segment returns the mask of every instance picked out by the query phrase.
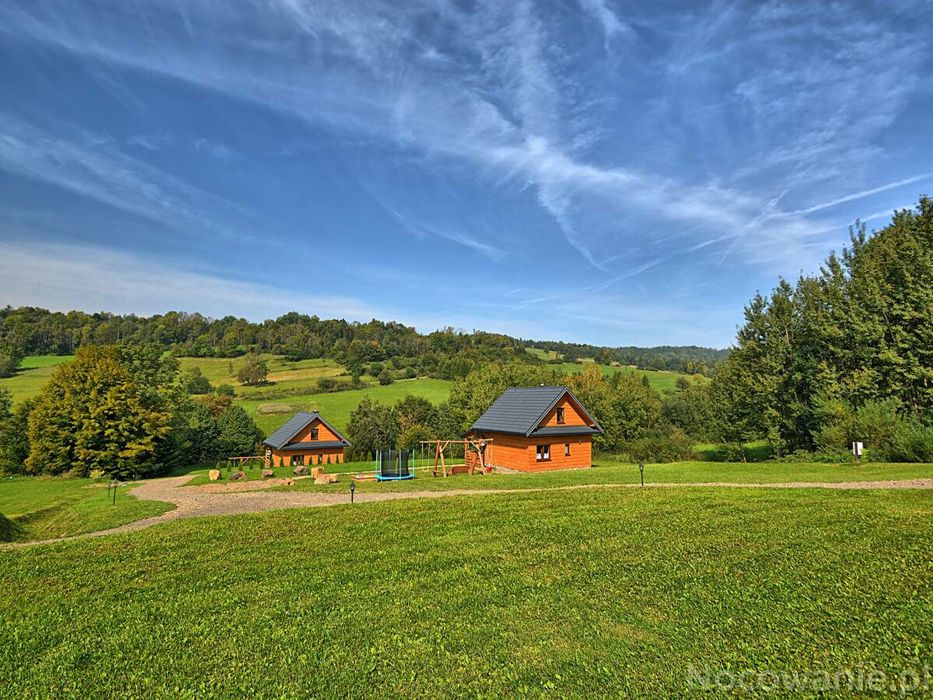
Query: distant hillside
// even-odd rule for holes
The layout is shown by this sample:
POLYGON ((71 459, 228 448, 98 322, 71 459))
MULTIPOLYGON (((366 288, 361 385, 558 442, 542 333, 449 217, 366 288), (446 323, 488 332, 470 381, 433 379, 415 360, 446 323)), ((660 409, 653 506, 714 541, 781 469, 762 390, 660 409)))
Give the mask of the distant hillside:
POLYGON ((447 380, 464 376, 474 367, 489 362, 570 362, 580 359, 642 368, 706 374, 727 355, 727 351, 700 347, 616 348, 558 342, 525 340, 482 331, 464 332, 449 328, 425 334, 399 323, 374 320, 364 323, 333 319, 327 320, 291 312, 278 318, 257 323, 230 316, 215 320, 196 313, 171 312, 149 317, 104 313, 56 312, 30 307, 0 309, 0 356, 70 355, 82 344, 155 343, 179 356, 232 358, 255 352, 281 356, 293 361, 321 358, 333 359, 343 365, 351 375, 369 374, 391 380, 428 376, 447 380))

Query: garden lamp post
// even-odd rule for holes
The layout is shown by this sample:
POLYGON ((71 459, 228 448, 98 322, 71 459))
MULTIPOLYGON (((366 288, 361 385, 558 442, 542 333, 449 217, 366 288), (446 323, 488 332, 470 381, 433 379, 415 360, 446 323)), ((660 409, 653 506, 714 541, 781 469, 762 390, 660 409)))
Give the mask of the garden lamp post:
POLYGON ((351 481, 350 486, 350 491, 351 505, 354 501, 354 497, 356 486, 355 482, 351 481))
POLYGON ((640 473, 641 481, 641 485, 643 488, 644 484, 644 469, 645 467, 644 462, 640 461, 639 464, 640 473))

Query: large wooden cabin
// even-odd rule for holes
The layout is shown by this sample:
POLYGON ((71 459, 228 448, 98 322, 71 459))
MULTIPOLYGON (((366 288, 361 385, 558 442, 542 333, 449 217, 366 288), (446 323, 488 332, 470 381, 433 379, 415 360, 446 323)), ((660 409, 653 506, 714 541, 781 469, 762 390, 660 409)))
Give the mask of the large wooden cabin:
MULTIPOLYGON (((489 440, 485 455, 486 464, 523 471, 537 471, 572 468, 586 468, 592 465, 592 437, 603 432, 599 424, 567 387, 534 386, 508 388, 471 427, 467 434, 468 438, 478 441, 489 440)), ((466 460, 478 459, 477 453, 470 453, 466 460)))
POLYGON ((294 416, 264 441, 266 466, 290 466, 344 463, 345 450, 350 444, 343 435, 321 417, 318 412, 308 413, 301 412, 294 416))

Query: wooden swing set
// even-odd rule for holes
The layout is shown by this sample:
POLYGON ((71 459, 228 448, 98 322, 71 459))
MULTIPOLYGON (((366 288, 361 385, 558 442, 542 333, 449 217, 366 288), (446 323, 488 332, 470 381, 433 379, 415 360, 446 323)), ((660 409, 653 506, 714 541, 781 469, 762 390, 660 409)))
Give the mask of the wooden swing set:
POLYGON ((434 462, 432 470, 433 477, 442 476, 447 477, 457 473, 480 474, 486 474, 492 471, 492 467, 487 465, 486 452, 493 439, 474 440, 470 439, 454 440, 433 440, 421 441, 422 452, 434 450, 434 462), (450 450, 450 461, 454 460, 452 446, 461 443, 463 447, 464 462, 456 464, 449 464, 446 459, 448 450, 450 450))

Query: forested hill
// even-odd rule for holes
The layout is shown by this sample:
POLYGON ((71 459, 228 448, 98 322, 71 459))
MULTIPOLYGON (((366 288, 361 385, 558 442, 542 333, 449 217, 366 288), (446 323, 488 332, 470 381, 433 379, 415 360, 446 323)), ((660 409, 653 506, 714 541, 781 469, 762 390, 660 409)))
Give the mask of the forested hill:
POLYGON ((518 360, 533 363, 574 361, 579 358, 591 358, 606 364, 615 362, 647 369, 660 369, 707 374, 728 351, 694 347, 620 348, 522 340, 503 335, 476 331, 469 333, 446 329, 424 334, 399 323, 374 320, 364 323, 322 319, 292 312, 278 318, 257 323, 230 316, 214 320, 201 315, 175 312, 149 317, 73 311, 64 313, 29 307, 0 309, 0 355, 15 359, 33 354, 70 355, 81 345, 101 345, 119 343, 160 345, 180 356, 207 357, 235 357, 251 352, 268 352, 295 360, 324 357, 340 360, 352 372, 371 371, 373 363, 387 363, 413 373, 451 379, 464 376, 475 366, 492 361, 518 360), (531 347, 557 352, 534 352, 531 347))
POLYGON ((565 361, 574 361, 584 358, 592 358, 601 364, 609 365, 615 363, 648 369, 677 371, 692 374, 709 374, 714 366, 728 357, 729 350, 696 346, 608 347, 558 341, 527 341, 529 346, 558 356, 565 361))

